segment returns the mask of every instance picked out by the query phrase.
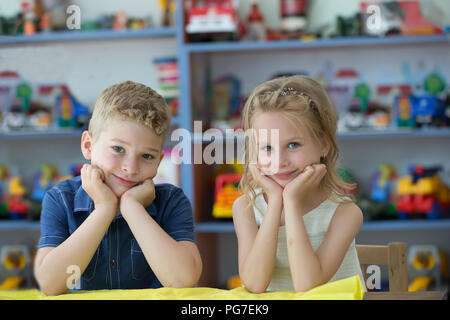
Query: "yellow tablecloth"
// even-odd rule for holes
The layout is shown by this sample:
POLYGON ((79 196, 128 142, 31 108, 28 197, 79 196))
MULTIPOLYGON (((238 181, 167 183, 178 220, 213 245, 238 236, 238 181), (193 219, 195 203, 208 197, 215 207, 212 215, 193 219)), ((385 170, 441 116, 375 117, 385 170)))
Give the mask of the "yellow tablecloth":
POLYGON ((47 296, 39 290, 34 289, 22 290, 0 291, 0 300, 8 300, 12 299, 25 300, 257 300, 261 299, 266 300, 362 300, 364 294, 364 290, 359 276, 354 276, 348 278, 328 283, 305 292, 283 291, 271 292, 267 292, 259 294, 252 294, 242 287, 229 290, 218 289, 205 287, 189 288, 178 289, 173 288, 123 290, 119 289, 111 290, 73 291, 57 296, 47 296))

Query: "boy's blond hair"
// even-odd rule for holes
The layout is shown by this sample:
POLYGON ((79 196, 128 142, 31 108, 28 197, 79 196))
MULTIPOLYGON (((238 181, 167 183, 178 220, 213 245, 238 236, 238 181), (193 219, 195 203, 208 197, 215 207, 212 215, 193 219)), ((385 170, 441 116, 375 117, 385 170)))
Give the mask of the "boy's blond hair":
POLYGON ((89 126, 89 130, 95 141, 111 119, 129 120, 133 120, 153 130, 157 136, 161 136, 164 140, 170 128, 171 118, 169 107, 162 96, 148 86, 131 81, 125 81, 111 86, 105 89, 98 98, 95 104, 89 126))
MULTIPOLYGON (((255 116, 263 112, 282 112, 294 125, 304 127, 317 144, 328 143, 330 147, 327 155, 320 161, 327 166, 327 172, 321 183, 320 187, 331 192, 331 199, 339 202, 339 199, 353 199, 351 192, 355 185, 344 181, 339 175, 337 171, 339 164, 339 150, 336 139, 337 123, 337 116, 330 100, 325 91, 318 82, 307 76, 279 77, 265 82, 255 88, 247 100, 242 113, 244 131, 253 128, 255 116)), ((251 156, 249 152, 249 141, 246 141, 244 170, 240 185, 250 203, 254 205, 254 200, 257 195, 255 191, 258 187, 249 170, 249 160, 251 156)))

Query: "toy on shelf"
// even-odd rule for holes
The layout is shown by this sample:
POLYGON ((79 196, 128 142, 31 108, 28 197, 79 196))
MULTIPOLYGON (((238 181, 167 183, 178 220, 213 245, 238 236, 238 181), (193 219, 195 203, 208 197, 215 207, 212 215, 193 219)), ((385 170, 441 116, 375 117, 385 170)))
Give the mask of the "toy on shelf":
POLYGON ((87 123, 89 118, 90 112, 88 107, 78 102, 75 98, 70 92, 67 86, 61 86, 61 93, 56 99, 56 108, 58 123, 58 127, 68 127, 72 128, 81 127, 87 123))
POLYGON ((217 176, 215 186, 215 193, 213 209, 213 217, 218 218, 232 218, 232 207, 234 202, 237 198, 243 194, 242 191, 240 191, 238 186, 242 176, 240 174, 230 173, 225 173, 217 176))
POLYGON ((225 75, 213 81, 212 86, 211 105, 212 111, 213 127, 216 127, 220 129, 228 128, 232 128, 236 126, 236 123, 234 123, 233 118, 239 113, 239 109, 241 105, 241 85, 239 79, 232 75, 225 75), (226 125, 227 121, 231 124, 226 125))
POLYGON ((372 200, 380 202, 389 202, 393 189, 393 184, 397 178, 396 169, 395 165, 387 164, 380 164, 372 178, 372 182, 371 195, 372 200))
POLYGON ((442 29, 434 25, 423 16, 421 10, 423 4, 416 1, 390 1, 386 2, 374 1, 361 1, 360 8, 362 18, 362 22, 364 34, 378 36, 382 36, 394 34, 411 35, 418 35, 439 34, 443 33, 442 29), (377 12, 368 9, 375 4, 379 11, 377 12), (372 16, 377 14, 377 20, 372 16))
POLYGON ((177 59, 176 57, 167 57, 165 58, 159 58, 154 60, 154 65, 155 63, 157 69, 159 82, 159 87, 161 94, 165 99, 170 109, 172 116, 178 116, 179 98, 179 71, 177 59))
POLYGON ((441 217, 450 207, 450 190, 441 180, 437 174, 442 168, 440 167, 430 167, 426 168, 421 165, 412 165, 409 169, 410 176, 404 176, 399 178, 397 188, 398 199, 396 205, 397 212, 400 219, 404 219, 416 215, 424 215, 429 219, 436 219, 441 217))
POLYGON ((447 286, 444 284, 448 278, 447 265, 447 261, 445 252, 441 251, 434 245, 414 245, 409 248, 408 257, 408 268, 409 266, 408 275, 411 280, 407 291, 434 290, 446 290, 447 286))
POLYGON ((119 11, 115 16, 113 26, 114 31, 121 31, 127 29, 127 25, 128 21, 127 16, 125 11, 119 11))
POLYGON ((185 2, 186 18, 187 23, 185 28, 190 42, 209 41, 217 41, 236 40, 238 32, 238 26, 236 10, 237 10, 237 2, 232 0, 191 0, 185 2))
POLYGON ((31 288, 31 263, 29 250, 26 246, 20 245, 5 245, 1 247, 0 256, 0 290, 7 290, 18 289, 24 282, 27 288, 31 288))
POLYGON ((7 166, 3 165, 0 165, 0 218, 16 220, 25 218, 27 214, 29 209, 29 205, 25 199, 25 193, 26 191, 22 184, 20 177, 11 175, 7 166))
POLYGON ((39 202, 43 202, 42 201, 46 192, 46 191, 53 187, 54 185, 60 181, 59 170, 57 166, 50 164, 42 164, 38 172, 34 176, 33 181, 33 189, 31 195, 32 200, 39 202))
POLYGON ((10 219, 14 220, 23 219, 25 218, 28 212, 29 206, 26 202, 24 198, 26 190, 23 186, 19 177, 13 177, 9 180, 9 193, 7 201, 8 203, 8 210, 10 214, 10 219))
POLYGON ((248 36, 249 40, 266 41, 266 27, 264 23, 264 18, 260 10, 257 2, 252 2, 250 12, 247 18, 248 25, 247 26, 248 32, 248 36))
POLYGON ((308 0, 280 0, 281 26, 281 31, 285 36, 292 37, 298 37, 304 30, 306 26, 307 22, 307 17, 306 19, 308 4, 308 0))
POLYGON ((17 73, 10 71, 0 72, 0 128, 6 131, 32 128, 38 130, 47 130, 51 127, 64 127, 73 128, 82 127, 86 125, 89 119, 90 111, 88 107, 80 103, 71 93, 67 86, 59 84, 44 84, 32 85, 20 77, 17 73))
POLYGON ((168 27, 171 26, 175 26, 174 15, 174 14, 176 7, 176 1, 174 0, 159 0, 159 4, 161 8, 162 13, 162 26, 168 27))

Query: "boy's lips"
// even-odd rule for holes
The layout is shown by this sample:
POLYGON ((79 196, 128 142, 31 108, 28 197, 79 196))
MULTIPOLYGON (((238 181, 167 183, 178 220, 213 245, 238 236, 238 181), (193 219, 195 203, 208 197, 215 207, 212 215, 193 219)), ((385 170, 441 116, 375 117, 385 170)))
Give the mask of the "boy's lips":
POLYGON ((113 174, 112 174, 121 184, 129 186, 132 185, 136 184, 136 182, 134 181, 125 179, 113 174))
POLYGON ((291 178, 298 170, 292 170, 294 171, 283 172, 274 174, 273 176, 278 179, 281 180, 287 180, 291 178))

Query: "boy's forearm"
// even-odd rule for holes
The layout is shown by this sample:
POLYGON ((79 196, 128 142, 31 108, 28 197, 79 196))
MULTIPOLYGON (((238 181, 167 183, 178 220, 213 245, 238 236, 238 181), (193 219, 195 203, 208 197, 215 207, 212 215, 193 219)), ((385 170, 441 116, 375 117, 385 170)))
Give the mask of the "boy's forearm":
POLYGON ((282 202, 280 198, 279 201, 274 201, 270 203, 262 223, 259 229, 251 250, 246 258, 241 271, 240 272, 240 276, 245 286, 249 291, 257 293, 264 292, 267 288, 270 282, 275 262, 278 239, 278 233, 282 208, 282 202))
POLYGON ((130 201, 121 205, 122 213, 138 243, 149 265, 163 286, 172 287, 193 287, 200 277, 201 269, 201 260, 196 247, 194 251, 186 248, 181 242, 178 242, 171 237, 159 226, 140 203, 134 201, 130 201))
POLYGON ((285 203, 286 237, 289 262, 293 284, 295 291, 299 291, 304 292, 323 283, 323 275, 321 266, 318 258, 313 249, 303 221, 302 215, 294 205, 290 203, 285 203))
POLYGON ((45 256, 39 266, 36 267, 35 274, 42 291, 48 295, 55 295, 64 293, 70 288, 66 282, 71 273, 68 273, 68 267, 73 266, 80 271, 79 276, 83 273, 92 258, 115 215, 116 210, 113 206, 109 207, 99 207, 92 211, 88 217, 72 235, 45 256))

